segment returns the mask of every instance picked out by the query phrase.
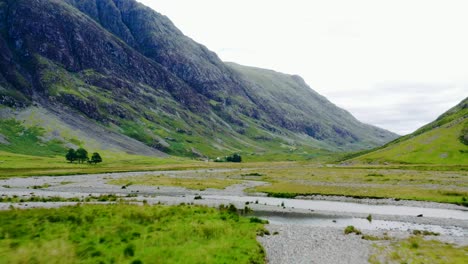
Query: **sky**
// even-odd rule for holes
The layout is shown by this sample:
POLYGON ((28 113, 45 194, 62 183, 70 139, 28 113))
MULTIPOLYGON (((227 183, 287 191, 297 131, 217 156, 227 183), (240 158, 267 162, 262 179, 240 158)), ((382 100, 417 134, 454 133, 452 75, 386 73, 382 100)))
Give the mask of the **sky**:
POLYGON ((217 53, 222 60, 250 66, 254 66, 302 76, 312 89, 327 97, 333 103, 349 111, 361 121, 384 128, 402 135, 409 133, 429 122, 468 96, 468 11, 468 0, 330 0, 326 1, 300 0, 138 0, 162 14, 168 16, 183 33, 217 53))

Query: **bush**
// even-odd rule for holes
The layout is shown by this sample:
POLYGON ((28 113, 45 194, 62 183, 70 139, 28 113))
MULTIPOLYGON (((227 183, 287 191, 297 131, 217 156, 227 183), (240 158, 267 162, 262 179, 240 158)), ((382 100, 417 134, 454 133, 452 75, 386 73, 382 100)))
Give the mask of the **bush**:
POLYGON ((361 235, 362 233, 361 231, 357 229, 353 226, 347 226, 344 231, 344 234, 348 235, 347 234, 355 233, 357 235, 361 235))
POLYGON ((264 220, 256 217, 251 217, 250 219, 250 223, 254 223, 267 224, 269 223, 268 220, 264 220))
POLYGON ((413 234, 415 235, 432 236, 438 236, 441 234, 439 233, 426 230, 413 230, 413 234))

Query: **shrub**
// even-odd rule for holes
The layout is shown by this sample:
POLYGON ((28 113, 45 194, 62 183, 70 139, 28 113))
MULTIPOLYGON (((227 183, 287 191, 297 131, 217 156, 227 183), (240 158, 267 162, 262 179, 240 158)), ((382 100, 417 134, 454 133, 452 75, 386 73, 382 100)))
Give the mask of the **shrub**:
POLYGON ((133 257, 135 253, 135 246, 130 244, 131 245, 127 245, 127 246, 124 250, 124 255, 127 257, 133 257))
POLYGON ((383 177, 384 175, 383 174, 375 173, 370 173, 366 175, 368 176, 379 177, 383 177))
POLYGON ((357 229, 353 226, 347 226, 344 231, 344 234, 348 235, 347 234, 355 233, 357 235, 361 235, 362 233, 361 231, 357 229))
POLYGON ((253 173, 243 174, 240 176, 262 176, 264 175, 256 172, 253 173))
POLYGON ((251 224, 252 223, 268 224, 269 223, 268 220, 264 220, 256 217, 251 217, 250 220, 251 224))
POLYGON ((439 233, 426 230, 413 230, 413 234, 415 235, 432 236, 438 236, 441 234, 439 233))

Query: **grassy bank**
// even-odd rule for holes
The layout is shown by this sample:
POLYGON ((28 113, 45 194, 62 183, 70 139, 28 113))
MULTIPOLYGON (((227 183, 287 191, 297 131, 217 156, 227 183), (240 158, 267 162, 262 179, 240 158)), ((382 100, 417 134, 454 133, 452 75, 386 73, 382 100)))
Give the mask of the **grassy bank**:
POLYGON ((115 205, 92 205, 46 209, 16 210, 0 212, 0 263, 63 263, 66 259, 66 263, 264 263, 264 251, 256 240, 256 232, 263 229, 262 224, 253 222, 234 213, 199 206, 178 206, 174 207, 158 206, 142 206, 119 204, 115 205))
POLYGON ((168 186, 181 187, 189 189, 200 190, 204 190, 208 188, 223 189, 231 185, 239 183, 241 181, 226 179, 200 178, 183 178, 169 177, 162 175, 146 175, 148 176, 133 177, 129 177, 112 180, 107 183, 117 185, 126 186, 135 185, 158 186, 168 186))
POLYGON ((369 261, 373 264, 384 263, 411 263, 418 264, 429 263, 452 264, 463 264, 467 262, 468 250, 468 246, 460 247, 433 240, 427 240, 419 236, 415 236, 404 240, 392 242, 389 246, 377 246, 378 253, 371 256, 369 261))
POLYGON ((211 169, 224 168, 231 169, 276 167, 280 166, 290 166, 297 163, 295 162, 284 161, 280 162, 248 162, 236 163, 224 162, 220 163, 214 162, 207 162, 178 157, 168 157, 162 158, 132 155, 107 151, 100 151, 103 161, 102 163, 90 165, 86 164, 68 163, 63 156, 47 157, 16 154, 8 152, 0 151, 0 178, 31 176, 52 176, 82 174, 94 174, 116 172, 144 171, 179 170, 202 169, 211 169))
POLYGON ((256 187, 253 191, 265 192, 272 196, 290 198, 300 195, 329 195, 348 196, 358 198, 390 198, 427 201, 468 205, 468 172, 462 167, 433 167, 415 166, 385 167, 381 166, 371 167, 317 167, 305 165, 297 165, 289 168, 271 169, 258 169, 258 173, 263 175, 260 179, 270 182, 270 185, 256 187))

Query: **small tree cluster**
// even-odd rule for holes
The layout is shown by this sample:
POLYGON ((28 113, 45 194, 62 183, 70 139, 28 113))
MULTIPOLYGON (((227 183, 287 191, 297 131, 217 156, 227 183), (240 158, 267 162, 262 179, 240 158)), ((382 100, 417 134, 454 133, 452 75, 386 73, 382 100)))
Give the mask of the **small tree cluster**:
POLYGON ((77 150, 70 148, 65 156, 66 160, 72 163, 76 161, 79 163, 82 163, 87 162, 92 164, 96 164, 102 162, 102 159, 99 153, 96 152, 92 154, 91 159, 89 159, 87 150, 83 148, 78 148, 77 150))
POLYGON ((238 154, 237 153, 230 156, 227 156, 226 159, 227 162, 240 162, 242 161, 242 157, 238 154))
POLYGON ((230 156, 227 156, 223 158, 218 157, 213 161, 216 162, 242 162, 242 157, 238 154, 237 153, 230 156))

